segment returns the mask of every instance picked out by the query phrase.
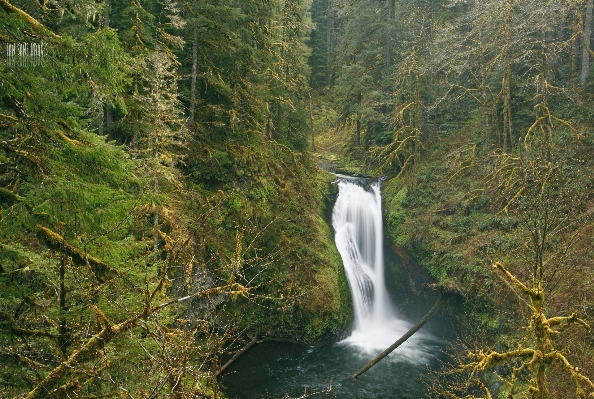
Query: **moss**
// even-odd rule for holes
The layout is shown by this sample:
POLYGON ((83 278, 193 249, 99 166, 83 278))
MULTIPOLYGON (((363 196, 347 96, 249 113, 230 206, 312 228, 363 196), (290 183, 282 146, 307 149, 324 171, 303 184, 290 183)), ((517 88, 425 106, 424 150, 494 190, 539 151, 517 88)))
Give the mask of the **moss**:
POLYGON ((83 143, 78 140, 74 139, 72 139, 67 136, 61 131, 56 129, 57 130, 53 130, 52 133, 59 137, 62 140, 68 143, 79 147, 83 145, 83 143))
POLYGON ((406 186, 400 185, 393 185, 392 188, 387 190, 388 192, 397 190, 393 196, 388 195, 389 201, 386 201, 387 215, 387 226, 389 235, 393 238, 398 247, 405 247, 409 239, 409 233, 406 227, 407 212, 404 205, 408 192, 406 186))
POLYGON ((336 185, 332 184, 336 176, 309 166, 301 171, 299 179, 307 177, 306 181, 290 179, 278 183, 269 177, 252 181, 250 191, 243 190, 242 203, 241 214, 229 212, 229 217, 250 217, 265 223, 267 214, 274 221, 257 235, 263 249, 278 247, 282 252, 282 257, 268 269, 261 272, 258 280, 263 282, 266 292, 276 292, 275 297, 281 292, 286 299, 262 303, 263 307, 251 307, 241 301, 228 308, 230 319, 237 320, 244 329, 256 329, 270 336, 295 339, 302 342, 313 343, 329 342, 343 336, 350 327, 352 319, 352 309, 349 291, 340 256, 334 244, 334 236, 331 226, 331 214, 337 191, 336 185))
POLYGON ((3 205, 8 207, 11 206, 17 202, 21 202, 23 198, 12 191, 5 188, 0 188, 0 205, 3 205))
POLYGON ((307 296, 302 320, 303 326, 303 341, 310 343, 319 343, 332 341, 343 337, 352 324, 352 306, 349 287, 342 264, 342 260, 334 242, 334 233, 331 227, 331 220, 332 210, 338 191, 337 185, 332 184, 336 177, 321 171, 318 176, 318 187, 320 191, 320 210, 318 215, 312 219, 315 229, 316 242, 315 247, 319 258, 315 264, 315 272, 312 285, 316 287, 307 296))
POLYGON ((105 263, 81 250, 68 242, 59 234, 45 227, 37 225, 38 231, 41 236, 47 243, 50 248, 60 251, 71 257, 76 264, 80 265, 84 265, 88 264, 99 281, 101 282, 115 273, 115 270, 105 263))

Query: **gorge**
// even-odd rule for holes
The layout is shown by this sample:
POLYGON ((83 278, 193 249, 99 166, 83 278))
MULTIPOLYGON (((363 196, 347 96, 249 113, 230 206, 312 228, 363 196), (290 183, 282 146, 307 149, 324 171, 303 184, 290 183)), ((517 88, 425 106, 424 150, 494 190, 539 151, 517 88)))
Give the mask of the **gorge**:
POLYGON ((240 359, 223 381, 227 388, 226 394, 233 398, 297 397, 305 393, 314 394, 319 397, 354 398, 370 397, 393 398, 418 398, 422 393, 421 377, 432 367, 436 366, 444 342, 424 331, 418 332, 366 375, 355 381, 347 380, 350 374, 407 332, 411 324, 398 316, 398 309, 402 304, 393 303, 385 283, 384 262, 384 243, 381 189, 381 181, 375 181, 365 178, 338 175, 335 183, 339 188, 332 219, 336 245, 341 255, 351 291, 354 316, 353 326, 348 336, 338 342, 316 347, 310 347, 280 342, 266 342, 252 349, 240 359))

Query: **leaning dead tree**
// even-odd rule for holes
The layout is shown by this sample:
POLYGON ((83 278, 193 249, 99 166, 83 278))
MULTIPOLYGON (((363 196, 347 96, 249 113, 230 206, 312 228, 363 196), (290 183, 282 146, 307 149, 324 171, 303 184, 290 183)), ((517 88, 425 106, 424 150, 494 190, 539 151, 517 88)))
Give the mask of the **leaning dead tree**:
POLYGON ((368 370, 400 346, 425 325, 452 296, 462 296, 461 291, 455 283, 451 282, 450 283, 442 285, 435 284, 429 285, 429 288, 438 290, 441 294, 436 302, 423 318, 421 319, 414 325, 402 336, 390 346, 378 355, 350 377, 353 380, 368 370))
POLYGON ((408 331, 400 338, 389 347, 382 352, 364 366, 350 377, 352 379, 356 378, 368 370, 388 355, 405 342, 428 322, 437 312, 441 307, 445 301, 444 296, 440 296, 434 305, 427 314, 408 331))

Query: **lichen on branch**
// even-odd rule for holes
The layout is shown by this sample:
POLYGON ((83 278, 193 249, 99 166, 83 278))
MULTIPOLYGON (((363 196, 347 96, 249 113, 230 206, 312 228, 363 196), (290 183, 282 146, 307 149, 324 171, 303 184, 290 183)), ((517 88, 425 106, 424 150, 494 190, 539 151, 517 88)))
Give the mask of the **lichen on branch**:
POLYGON ((54 38, 59 38, 59 36, 47 28, 33 17, 29 14, 23 10, 13 5, 6 0, 0 0, 0 7, 8 13, 15 13, 19 15, 30 25, 48 35, 54 38))
MULTIPOLYGON (((472 386, 486 393, 484 381, 485 373, 491 373, 504 382, 509 390, 509 398, 514 397, 517 389, 527 389, 531 399, 550 399, 547 376, 553 368, 559 369, 568 374, 575 388, 576 397, 583 399, 594 396, 594 383, 569 361, 565 353, 555 348, 555 341, 570 325, 577 324, 590 331, 590 325, 580 318, 577 311, 568 316, 546 317, 545 312, 544 290, 542 282, 535 278, 531 288, 521 281, 500 262, 494 262, 493 268, 502 273, 502 278, 513 290, 518 292, 520 298, 524 297, 530 310, 530 321, 523 338, 515 347, 505 352, 481 349, 472 351, 457 359, 459 365, 448 374, 466 375, 465 382, 456 390, 468 391, 472 386), (528 373, 527 388, 522 388, 518 383, 521 370, 528 373), (498 365, 505 365, 511 368, 511 375, 499 371, 498 365)), ((474 395, 458 396, 453 390, 447 392, 449 397, 458 398, 478 398, 474 395)))

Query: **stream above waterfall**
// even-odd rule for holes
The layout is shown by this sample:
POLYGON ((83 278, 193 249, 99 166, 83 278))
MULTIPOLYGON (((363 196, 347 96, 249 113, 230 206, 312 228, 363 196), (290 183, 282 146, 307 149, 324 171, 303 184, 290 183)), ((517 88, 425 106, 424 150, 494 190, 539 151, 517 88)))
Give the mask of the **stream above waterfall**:
POLYGON ((391 354, 355 380, 348 378, 355 372, 406 333, 413 324, 400 315, 400 311, 406 311, 407 303, 399 303, 390 297, 396 289, 386 282, 382 217, 381 182, 338 175, 339 193, 334 207, 332 220, 337 248, 341 255, 353 302, 354 322, 350 334, 339 342, 317 347, 313 347, 283 342, 266 342, 256 346, 241 357, 224 377, 225 394, 230 398, 299 398, 308 395, 319 398, 418 398, 423 396, 423 385, 419 378, 438 365, 444 341, 424 329, 418 332, 391 354))

